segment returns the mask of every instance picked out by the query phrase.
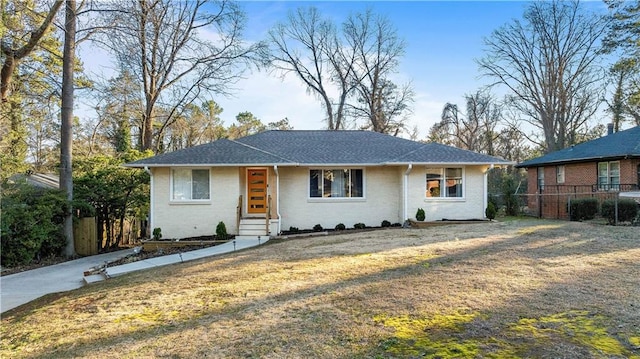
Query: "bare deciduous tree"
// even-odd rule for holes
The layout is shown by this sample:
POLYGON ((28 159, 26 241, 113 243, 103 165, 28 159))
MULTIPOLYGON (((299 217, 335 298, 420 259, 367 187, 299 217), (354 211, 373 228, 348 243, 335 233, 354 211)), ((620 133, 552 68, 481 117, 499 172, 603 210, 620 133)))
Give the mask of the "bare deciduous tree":
POLYGON ((271 64, 272 68, 283 76, 294 74, 304 83, 308 91, 320 99, 325 110, 328 129, 337 130, 347 127, 347 114, 353 119, 364 119, 365 123, 362 127, 378 132, 397 133, 403 128, 404 117, 407 113, 414 94, 409 84, 398 87, 390 79, 390 75, 396 71, 400 58, 404 53, 405 42, 399 38, 396 31, 387 18, 374 15, 371 10, 348 17, 339 31, 332 20, 323 19, 316 8, 300 8, 295 12, 290 13, 287 22, 279 24, 269 32, 270 52, 265 54, 265 59, 271 64))
POLYGON ((283 77, 292 73, 304 83, 308 91, 320 99, 326 112, 327 127, 331 130, 338 130, 344 128, 344 110, 347 99, 355 86, 351 80, 354 62, 354 54, 343 47, 339 38, 334 24, 329 20, 322 18, 316 7, 298 8, 295 12, 290 12, 286 22, 278 24, 270 30, 268 35, 270 47, 269 51, 263 54, 266 61, 283 77))
POLYGON ((499 136, 499 134, 496 129, 502 119, 502 108, 488 92, 479 90, 475 93, 470 95, 465 95, 466 103, 466 113, 461 115, 457 105, 448 103, 444 107, 441 118, 441 122, 437 123, 431 128, 430 135, 430 140, 436 142, 451 145, 460 148, 483 153, 490 155, 497 155, 495 146, 495 142, 499 136))
POLYGON ((400 59, 404 54, 406 44, 398 35, 396 30, 387 17, 376 15, 369 9, 363 13, 356 14, 348 18, 343 27, 347 45, 356 55, 356 63, 354 67, 353 81, 356 85, 355 96, 357 101, 351 104, 350 108, 355 117, 365 119, 367 123, 364 127, 377 132, 398 134, 404 127, 405 117, 410 111, 409 105, 413 100, 413 93, 410 83, 399 87, 390 80, 390 76, 397 71, 400 59))
POLYGON ((542 132, 542 139, 531 138, 547 152, 558 150, 575 143, 577 137, 587 129, 586 123, 596 111, 601 101, 604 72, 598 66, 598 47, 607 27, 605 18, 583 12, 578 1, 556 1, 549 2, 533 2, 525 12, 523 22, 515 20, 494 31, 485 41, 486 56, 478 61, 482 73, 510 90, 509 103, 522 114, 521 118, 542 132))
POLYGON ((157 149, 164 131, 179 117, 181 112, 196 99, 206 94, 228 94, 233 83, 239 80, 256 50, 262 45, 258 43, 246 47, 241 38, 245 22, 244 14, 237 4, 227 0, 214 1, 198 0, 173 1, 169 0, 143 1, 123 0, 116 3, 121 10, 107 12, 105 20, 108 24, 115 24, 111 31, 105 32, 102 42, 115 54, 121 66, 132 73, 142 84, 144 96, 144 110, 142 120, 142 149, 157 149), (158 105, 167 110, 161 116, 156 113, 158 105))

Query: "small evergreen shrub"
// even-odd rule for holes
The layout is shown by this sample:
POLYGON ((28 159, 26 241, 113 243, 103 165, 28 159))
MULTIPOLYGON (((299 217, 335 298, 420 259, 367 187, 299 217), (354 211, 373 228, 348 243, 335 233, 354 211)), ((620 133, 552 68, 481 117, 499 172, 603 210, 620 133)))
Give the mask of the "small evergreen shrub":
POLYGON ((222 221, 221 221, 217 224, 216 229, 216 238, 220 240, 225 240, 228 238, 228 234, 227 232, 225 223, 222 221))
POLYGON ((426 217, 425 212, 422 208, 419 208, 416 213, 416 220, 419 221, 424 221, 426 217))
POLYGON ((319 224, 316 224, 313 228, 314 231, 317 232, 323 231, 323 227, 319 224))
POLYGON ((394 223, 390 226, 393 227, 401 227, 402 225, 401 223, 397 222, 395 223, 394 223))
POLYGON ((297 233, 299 232, 299 228, 298 227, 294 227, 290 226, 289 231, 291 233, 297 233))
POLYGON ((391 223, 387 220, 383 220, 381 223, 381 227, 385 228, 386 227, 391 227, 391 223))
POLYGON ((486 209, 485 212, 486 217, 490 220, 492 220, 495 218, 496 214, 496 208, 493 202, 490 201, 488 204, 486 209))
MULTIPOLYGON (((634 200, 628 199, 618 199, 618 221, 621 222, 633 221, 638 214, 638 204, 634 200)), ((601 209, 601 213, 603 217, 607 219, 609 224, 615 224, 615 205, 616 205, 614 200, 607 200, 602 203, 601 209)))
POLYGON ((160 240, 162 237, 161 228, 159 227, 153 229, 153 233, 152 233, 154 241, 155 240, 160 240))
POLYGON ((340 223, 335 226, 335 230, 345 230, 346 228, 346 226, 342 223, 340 223))
POLYGON ((569 206, 570 220, 573 221, 577 221, 588 220, 593 219, 598 212, 598 200, 595 198, 581 198, 579 199, 572 199, 569 206))
POLYGON ((363 223, 356 223, 355 225, 354 223, 354 228, 357 229, 362 229, 366 228, 366 225, 363 223))

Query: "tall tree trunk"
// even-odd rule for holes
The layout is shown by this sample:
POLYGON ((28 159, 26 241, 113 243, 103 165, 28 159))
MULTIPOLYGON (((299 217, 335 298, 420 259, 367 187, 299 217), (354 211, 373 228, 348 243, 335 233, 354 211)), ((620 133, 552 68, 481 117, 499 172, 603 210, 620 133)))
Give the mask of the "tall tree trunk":
POLYGON ((65 23, 65 36, 63 54, 62 102, 61 114, 60 171, 60 188, 66 195, 69 205, 64 218, 63 227, 66 243, 64 254, 69 257, 75 256, 75 250, 73 232, 73 216, 71 203, 73 199, 72 156, 72 134, 74 91, 74 77, 76 22, 76 0, 66 0, 65 23))

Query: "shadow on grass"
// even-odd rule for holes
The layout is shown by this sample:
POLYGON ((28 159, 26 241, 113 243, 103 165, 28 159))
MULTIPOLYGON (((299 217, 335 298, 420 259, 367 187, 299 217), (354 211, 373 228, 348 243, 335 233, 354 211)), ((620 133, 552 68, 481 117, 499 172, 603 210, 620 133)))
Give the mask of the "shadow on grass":
MULTIPOLYGON (((467 242, 465 246, 441 252, 432 258, 316 286, 254 298, 238 299, 238 294, 231 294, 237 302, 181 318, 94 340, 78 339, 71 348, 47 348, 46 352, 32 353, 27 357, 42 358, 54 356, 91 356, 101 349, 125 346, 132 340, 141 341, 152 340, 226 320, 236 320, 239 312, 251 317, 262 308, 299 307, 311 299, 330 297, 335 301, 306 312, 302 309, 300 316, 293 320, 289 317, 273 324, 257 323, 252 330, 254 338, 261 337, 269 346, 252 349, 252 337, 248 336, 233 344, 246 356, 260 356, 269 354, 265 348, 284 350, 283 339, 295 357, 295 344, 312 352, 322 350, 324 343, 311 343, 291 337, 270 337, 271 333, 280 333, 283 327, 293 330, 307 326, 313 335, 316 324, 319 329, 315 335, 339 344, 349 336, 346 328, 323 328, 329 321, 314 324, 310 319, 346 315, 345 327, 354 322, 372 322, 375 315, 385 314, 386 308, 367 305, 367 294, 385 291, 395 282, 424 283, 424 290, 429 291, 429 281, 469 274, 456 266, 477 266, 483 271, 492 271, 492 264, 503 258, 515 257, 532 261, 572 256, 593 256, 640 248, 640 241, 616 241, 615 236, 628 236, 628 231, 607 231, 610 237, 594 237, 584 226, 562 222, 533 222, 523 228, 514 224, 514 232, 490 241, 471 241, 477 238, 472 227, 452 226, 452 236, 430 237, 430 230, 411 230, 409 238, 397 241, 380 252, 413 246, 422 246, 454 241, 467 242), (576 228, 585 228, 585 233, 575 233, 576 228), (359 292, 355 299, 347 296, 359 292), (567 235, 566 228, 572 229, 567 235)), ((622 326, 626 333, 640 330, 629 323, 640 323, 640 316, 619 308, 628 302, 617 294, 608 294, 617 283, 612 283, 589 293, 584 292, 593 289, 585 286, 586 282, 605 283, 613 277, 628 278, 628 285, 640 286, 636 275, 640 272, 639 263, 612 263, 606 267, 585 269, 578 277, 563 277, 542 287, 507 294, 505 302, 469 309, 486 316, 487 320, 474 322, 473 333, 450 332, 451 336, 477 343, 497 337, 522 356, 551 356, 595 350, 586 343, 573 341, 569 338, 544 338, 544 343, 533 340, 534 334, 522 335, 510 331, 510 326, 524 318, 538 318, 580 309, 603 315, 608 331, 615 331, 615 325, 622 326)), ((120 278, 95 286, 86 287, 72 293, 51 295, 3 314, 3 336, 11 336, 11 323, 27 321, 31 315, 36 315, 39 308, 53 301, 72 301, 82 295, 99 293, 108 302, 108 291, 134 287, 152 280, 164 285, 162 277, 174 275, 206 276, 240 267, 272 263, 272 271, 285 271, 308 260, 328 260, 358 254, 351 249, 339 249, 328 254, 324 252, 304 253, 305 245, 330 246, 355 240, 351 237, 332 236, 311 244, 309 239, 273 243, 250 251, 244 251, 120 278), (290 257, 282 260, 283 252, 290 257)), ((392 355, 380 343, 385 337, 396 338, 391 328, 379 328, 370 340, 365 338, 360 344, 347 344, 351 354, 357 356, 392 355)), ((408 300, 395 307, 398 313, 419 315, 408 300)), ((624 333, 617 341, 629 355, 634 350, 624 333)), ((376 253, 368 248, 360 248, 360 254, 376 253)), ((389 300, 395 299, 392 287, 389 300)), ((155 301, 152 294, 148 301, 155 301)), ((492 354, 490 347, 485 353, 492 354)))

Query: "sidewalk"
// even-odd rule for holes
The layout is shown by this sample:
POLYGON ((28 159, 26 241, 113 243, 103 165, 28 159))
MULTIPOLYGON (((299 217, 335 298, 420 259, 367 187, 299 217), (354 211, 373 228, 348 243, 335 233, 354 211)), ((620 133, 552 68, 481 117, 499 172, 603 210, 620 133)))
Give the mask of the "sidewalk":
POLYGON ((0 314, 50 293, 63 292, 79 288, 88 283, 103 280, 107 278, 147 269, 204 258, 260 245, 266 243, 269 239, 254 239, 238 239, 219 245, 197 250, 147 259, 108 268, 105 272, 106 277, 101 275, 84 277, 84 272, 93 267, 102 265, 106 262, 114 261, 133 253, 132 249, 125 250, 98 255, 86 257, 54 265, 0 277, 0 314))

